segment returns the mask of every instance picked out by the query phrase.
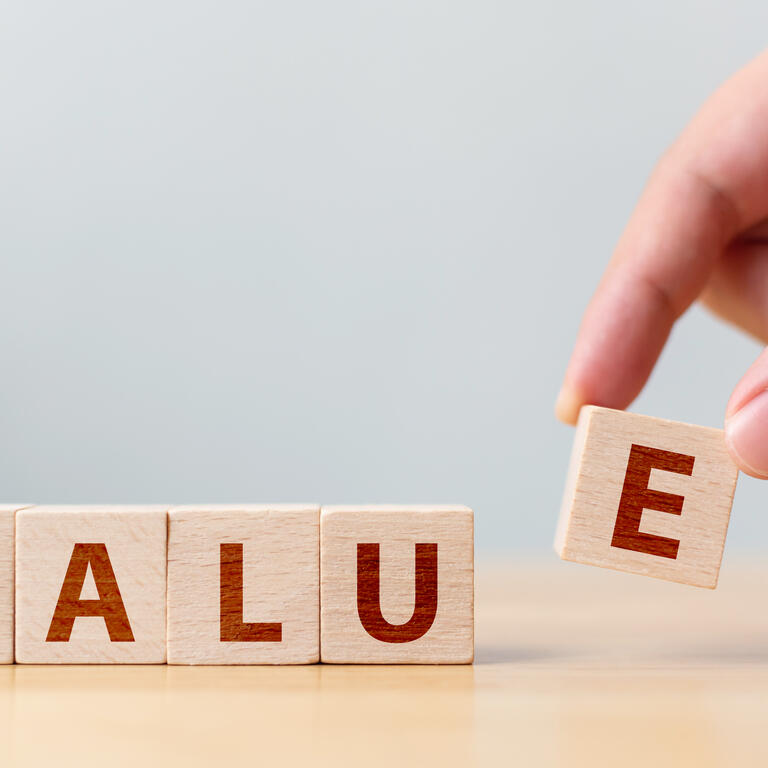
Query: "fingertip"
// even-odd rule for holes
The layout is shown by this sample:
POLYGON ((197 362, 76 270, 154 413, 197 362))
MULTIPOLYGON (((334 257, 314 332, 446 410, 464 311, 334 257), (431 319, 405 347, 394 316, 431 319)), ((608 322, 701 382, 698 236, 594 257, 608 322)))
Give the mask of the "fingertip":
POLYGON ((742 471, 751 476, 762 479, 768 478, 768 421, 768 391, 762 391, 725 420, 725 437, 726 447, 733 460, 742 471))
POLYGON ((725 418, 727 422, 757 396, 768 388, 768 348, 766 348, 760 354, 737 384, 727 404, 725 418))
POLYGON ((556 400, 555 407, 555 415, 557 419, 566 424, 571 425, 575 425, 578 419, 579 412, 584 402, 583 398, 579 396, 576 392, 566 385, 563 385, 556 400))

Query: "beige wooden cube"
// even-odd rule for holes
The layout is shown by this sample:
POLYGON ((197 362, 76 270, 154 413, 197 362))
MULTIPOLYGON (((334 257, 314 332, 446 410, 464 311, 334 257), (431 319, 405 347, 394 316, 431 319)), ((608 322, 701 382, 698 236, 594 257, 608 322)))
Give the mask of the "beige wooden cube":
POLYGON ((709 588, 716 587, 738 472, 726 450, 723 431, 588 405, 580 412, 554 549, 565 559, 709 588))
POLYGON ((311 505, 215 505, 172 508, 169 513, 168 590, 168 664, 306 664, 319 662, 319 507, 311 505))
POLYGON ((322 507, 321 515, 321 661, 330 663, 387 664, 471 663, 473 659, 474 631, 473 514, 471 509, 461 506, 344 506, 322 507))
POLYGON ((55 663, 68 664, 91 663, 164 663, 166 658, 166 546, 167 508, 159 506, 41 506, 20 510, 16 516, 16 661, 20 663, 55 663))
POLYGON ((0 664, 12 664, 14 660, 14 561, 15 517, 17 510, 22 509, 25 505, 0 505, 0 664))

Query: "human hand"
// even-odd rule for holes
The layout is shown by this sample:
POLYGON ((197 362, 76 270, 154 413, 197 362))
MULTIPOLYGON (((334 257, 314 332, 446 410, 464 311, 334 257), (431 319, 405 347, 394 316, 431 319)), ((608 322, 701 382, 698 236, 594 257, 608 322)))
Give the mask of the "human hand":
MULTIPOLYGON (((563 422, 574 423, 584 403, 616 408, 626 408, 642 389, 677 318, 697 299, 722 318, 768 343, 768 50, 716 91, 657 165, 586 311, 556 405, 556 414, 563 422)), ((726 444, 736 464, 750 475, 768 479, 768 349, 759 356, 734 389, 725 413, 726 444)))

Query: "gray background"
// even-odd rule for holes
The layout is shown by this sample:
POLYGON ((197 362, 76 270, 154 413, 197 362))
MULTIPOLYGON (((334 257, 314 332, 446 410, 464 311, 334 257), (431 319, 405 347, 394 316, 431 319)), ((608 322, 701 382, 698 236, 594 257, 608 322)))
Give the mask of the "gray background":
MULTIPOLYGON (((499 0, 207 2, 17 2, 0 9, 0 263, 2 271, 0 446, 3 497, 10 501, 457 501, 476 508, 478 550, 549 551, 572 434, 554 421, 552 407, 580 315, 654 161, 712 88, 761 49, 768 15, 763 2, 652 0, 513 3, 499 0)), ((718 426, 731 388, 759 350, 756 344, 694 309, 681 323, 636 411, 718 426)), ((728 545, 768 552, 768 486, 741 478, 728 545)))

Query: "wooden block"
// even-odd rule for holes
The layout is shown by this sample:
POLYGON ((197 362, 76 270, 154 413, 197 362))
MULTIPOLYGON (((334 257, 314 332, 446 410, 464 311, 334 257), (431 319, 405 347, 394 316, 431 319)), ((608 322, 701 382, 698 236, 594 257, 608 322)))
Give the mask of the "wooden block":
POLYGON ((172 508, 169 513, 168 632, 168 663, 173 664, 306 664, 319 662, 319 507, 310 505, 258 505, 238 506, 210 505, 172 508))
POLYGON ((723 431, 592 406, 582 408, 577 428, 554 549, 564 559, 710 588, 716 587, 738 471, 726 452, 723 431))
POLYGON ((25 505, 0 505, 0 664, 12 664, 14 660, 13 640, 14 630, 14 562, 15 515, 17 510, 22 509, 25 505))
POLYGON ((16 662, 64 664, 91 663, 165 663, 166 637, 165 627, 167 507, 153 506, 41 506, 20 510, 16 516, 16 662))
POLYGON ((321 661, 331 663, 383 663, 392 664, 471 663, 473 659, 474 631, 473 514, 471 509, 461 506, 418 506, 343 506, 323 507, 321 513, 321 661))

